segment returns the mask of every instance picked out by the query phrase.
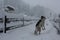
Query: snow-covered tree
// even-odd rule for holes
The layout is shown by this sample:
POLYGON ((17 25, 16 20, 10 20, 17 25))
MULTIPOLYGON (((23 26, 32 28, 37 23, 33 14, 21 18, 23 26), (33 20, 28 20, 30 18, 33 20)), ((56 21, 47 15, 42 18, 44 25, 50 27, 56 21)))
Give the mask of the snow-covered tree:
POLYGON ((58 34, 60 34, 60 14, 55 14, 54 17, 54 21, 53 19, 54 23, 54 27, 56 28, 58 34))

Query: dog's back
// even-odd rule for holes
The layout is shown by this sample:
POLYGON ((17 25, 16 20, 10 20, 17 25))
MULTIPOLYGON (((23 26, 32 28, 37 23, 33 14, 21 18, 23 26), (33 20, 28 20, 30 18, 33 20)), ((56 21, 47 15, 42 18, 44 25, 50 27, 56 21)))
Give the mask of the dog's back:
POLYGON ((38 26, 41 21, 42 20, 39 20, 36 25, 36 28, 38 26))

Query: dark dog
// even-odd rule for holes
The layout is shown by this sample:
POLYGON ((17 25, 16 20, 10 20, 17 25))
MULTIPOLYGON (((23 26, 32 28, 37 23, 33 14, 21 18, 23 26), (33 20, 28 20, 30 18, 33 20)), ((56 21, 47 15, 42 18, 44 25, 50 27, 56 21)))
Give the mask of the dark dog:
POLYGON ((45 30, 44 23, 45 19, 47 19, 43 16, 41 16, 41 18, 37 23, 35 27, 34 35, 35 33, 36 35, 38 31, 39 33, 39 35, 41 31, 41 27, 44 31, 45 30))

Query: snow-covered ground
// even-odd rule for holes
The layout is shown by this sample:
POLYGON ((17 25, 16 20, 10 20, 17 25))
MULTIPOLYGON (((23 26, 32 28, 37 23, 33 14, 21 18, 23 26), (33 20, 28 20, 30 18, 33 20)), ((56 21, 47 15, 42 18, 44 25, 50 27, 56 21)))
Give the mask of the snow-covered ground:
POLYGON ((37 23, 34 23, 30 25, 23 27, 12 30, 8 31, 7 32, 6 34, 2 33, 0 35, 0 40, 60 40, 60 35, 57 34, 56 30, 48 19, 45 21, 45 24, 46 30, 42 31, 44 30, 42 30, 40 35, 34 35, 35 25, 37 23))

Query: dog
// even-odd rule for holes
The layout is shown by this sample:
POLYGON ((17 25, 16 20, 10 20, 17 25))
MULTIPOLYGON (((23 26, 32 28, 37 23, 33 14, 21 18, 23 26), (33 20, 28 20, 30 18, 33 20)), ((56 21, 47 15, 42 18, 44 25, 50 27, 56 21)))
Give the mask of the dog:
POLYGON ((40 35, 41 29, 41 27, 44 31, 45 29, 45 25, 44 27, 45 19, 47 19, 43 16, 41 16, 41 18, 36 24, 34 34, 37 34, 38 31, 40 35))

